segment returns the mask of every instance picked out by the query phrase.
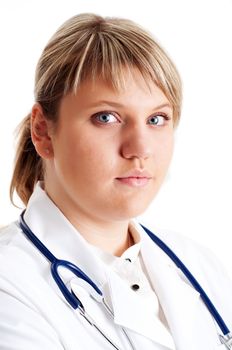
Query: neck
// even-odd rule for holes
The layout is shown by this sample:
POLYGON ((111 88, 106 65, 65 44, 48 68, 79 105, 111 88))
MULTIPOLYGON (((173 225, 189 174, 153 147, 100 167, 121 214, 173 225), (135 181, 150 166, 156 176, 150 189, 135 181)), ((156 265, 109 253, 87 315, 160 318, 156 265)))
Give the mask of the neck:
POLYGON ((94 222, 93 224, 88 222, 88 225, 85 221, 81 221, 72 220, 71 222, 74 226, 82 235, 86 241, 104 251, 116 256, 121 256, 125 250, 127 250, 133 243, 133 239, 129 231, 128 226, 128 222, 124 223, 121 222, 116 224, 115 223, 111 224, 103 225, 103 223, 99 226, 94 222))
POLYGON ((129 220, 121 221, 110 221, 102 220, 97 217, 91 216, 81 210, 81 208, 70 208, 70 206, 64 205, 58 200, 52 196, 46 191, 51 200, 55 201, 54 202, 69 221, 80 233, 86 241, 104 251, 116 256, 121 256, 126 249, 130 246, 134 244, 132 237, 129 232, 129 220))

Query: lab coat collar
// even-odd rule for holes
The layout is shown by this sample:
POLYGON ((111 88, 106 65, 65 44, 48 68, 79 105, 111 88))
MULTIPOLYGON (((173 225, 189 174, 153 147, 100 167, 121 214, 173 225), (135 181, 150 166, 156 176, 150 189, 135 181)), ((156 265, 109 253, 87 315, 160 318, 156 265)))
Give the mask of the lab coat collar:
MULTIPOLYGON (((52 201, 41 187, 41 183, 37 183, 33 193, 29 201, 24 217, 27 224, 36 235, 57 258, 70 261, 77 265, 80 269, 87 273, 88 275, 100 288, 105 283, 106 277, 104 269, 102 267, 102 263, 98 257, 95 258, 93 263, 93 255, 90 246, 76 229, 67 219, 59 209, 52 201)), ((66 283, 68 283, 71 274, 65 271, 62 275, 66 283)), ((41 252, 36 251, 37 254, 41 255, 41 252)))

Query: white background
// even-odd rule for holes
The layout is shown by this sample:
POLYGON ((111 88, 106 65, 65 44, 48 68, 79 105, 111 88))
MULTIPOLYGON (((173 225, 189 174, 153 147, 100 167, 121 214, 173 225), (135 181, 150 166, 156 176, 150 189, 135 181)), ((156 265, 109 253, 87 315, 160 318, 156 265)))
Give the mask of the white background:
POLYGON ((180 232, 206 245, 216 253, 232 274, 231 246, 232 224, 232 172, 231 161, 232 137, 232 0, 175 0, 109 1, 101 0, 65 1, 1 0, 0 7, 0 119, 0 225, 4 225, 17 217, 20 211, 11 206, 8 195, 14 152, 14 140, 13 135, 15 127, 30 110, 33 103, 33 86, 35 66, 42 49, 57 27, 70 17, 80 12, 93 12, 103 15, 126 17, 138 22, 151 31, 168 52, 176 63, 184 82, 184 101, 181 124, 176 134, 176 146, 174 158, 165 184, 159 194, 142 219, 147 224, 180 232))

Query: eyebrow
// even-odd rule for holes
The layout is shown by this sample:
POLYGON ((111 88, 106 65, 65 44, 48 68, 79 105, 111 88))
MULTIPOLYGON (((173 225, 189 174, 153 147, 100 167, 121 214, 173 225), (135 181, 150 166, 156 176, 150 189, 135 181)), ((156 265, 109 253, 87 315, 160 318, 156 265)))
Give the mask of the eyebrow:
MULTIPOLYGON (((124 105, 113 101, 101 100, 100 101, 94 102, 95 103, 88 105, 91 107, 98 107, 99 105, 103 105, 105 104, 120 108, 120 107, 124 107, 124 105)), ((154 110, 160 109, 166 107, 171 108, 169 109, 173 109, 170 103, 166 102, 164 103, 163 103, 155 107, 154 106, 154 110)))

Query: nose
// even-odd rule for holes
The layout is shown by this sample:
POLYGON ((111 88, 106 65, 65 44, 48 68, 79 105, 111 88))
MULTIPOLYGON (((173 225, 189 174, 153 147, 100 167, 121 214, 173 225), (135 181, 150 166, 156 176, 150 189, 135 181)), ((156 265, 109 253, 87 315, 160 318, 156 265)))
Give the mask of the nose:
POLYGON ((134 128, 133 130, 129 130, 131 131, 124 137, 123 142, 121 146, 121 154, 123 158, 130 159, 134 158, 141 159, 145 160, 151 157, 152 153, 152 148, 151 141, 148 134, 138 128, 134 128))

